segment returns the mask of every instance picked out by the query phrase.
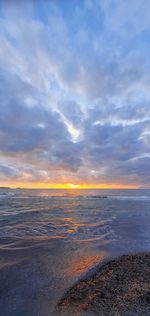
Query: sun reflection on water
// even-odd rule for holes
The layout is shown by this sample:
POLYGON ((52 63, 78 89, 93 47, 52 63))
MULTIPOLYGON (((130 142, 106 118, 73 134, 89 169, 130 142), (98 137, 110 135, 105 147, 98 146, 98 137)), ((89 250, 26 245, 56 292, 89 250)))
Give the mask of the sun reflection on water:
POLYGON ((95 266, 96 265, 98 264, 105 258, 106 254, 105 252, 97 253, 91 252, 90 253, 86 247, 84 253, 83 251, 78 253, 78 256, 70 258, 70 263, 66 268, 67 271, 65 271, 67 276, 69 277, 72 276, 79 277, 79 275, 81 275, 85 273, 95 266))

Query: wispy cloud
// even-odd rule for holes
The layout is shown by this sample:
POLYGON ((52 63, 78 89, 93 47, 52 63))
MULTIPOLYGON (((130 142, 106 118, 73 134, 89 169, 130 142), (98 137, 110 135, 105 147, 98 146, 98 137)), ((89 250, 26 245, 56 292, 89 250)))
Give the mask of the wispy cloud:
POLYGON ((42 1, 1 1, 0 8, 0 142, 1 161, 0 172, 3 185, 9 181, 28 182, 63 183, 67 182, 80 183, 118 183, 143 186, 149 186, 150 182, 149 172, 150 154, 150 92, 149 88, 150 80, 150 62, 149 58, 150 50, 150 26, 149 13, 150 5, 146 0, 138 1, 120 1, 116 0, 106 1, 91 0, 83 1, 42 1))

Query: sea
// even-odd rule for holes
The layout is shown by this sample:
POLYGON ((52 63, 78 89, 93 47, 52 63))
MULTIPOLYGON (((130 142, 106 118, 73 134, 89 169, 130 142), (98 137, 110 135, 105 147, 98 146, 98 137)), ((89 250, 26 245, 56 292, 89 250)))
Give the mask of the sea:
POLYGON ((35 190, 13 189, 0 189, 0 316, 45 316, 58 315, 56 308, 57 304, 66 291, 75 283, 82 278, 91 273, 106 261, 124 254, 146 251, 150 251, 150 189, 136 190, 79 190, 75 189, 65 190, 35 190))

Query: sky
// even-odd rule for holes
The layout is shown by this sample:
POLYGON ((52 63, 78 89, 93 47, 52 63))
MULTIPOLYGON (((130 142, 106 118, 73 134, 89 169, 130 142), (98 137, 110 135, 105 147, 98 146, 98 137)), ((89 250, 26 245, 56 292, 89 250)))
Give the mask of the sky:
POLYGON ((46 0, 15 1, 1 0, 0 5, 0 186, 44 188, 54 187, 83 188, 89 187, 98 188, 150 188, 150 34, 150 2, 146 0, 46 0))

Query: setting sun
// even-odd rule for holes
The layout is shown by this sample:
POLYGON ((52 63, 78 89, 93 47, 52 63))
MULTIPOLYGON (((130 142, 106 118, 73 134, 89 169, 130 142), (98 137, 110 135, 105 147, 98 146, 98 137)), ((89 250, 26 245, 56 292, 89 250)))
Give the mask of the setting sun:
POLYGON ((75 189, 80 188, 80 185, 76 184, 69 183, 68 182, 67 187, 71 189, 75 189))

